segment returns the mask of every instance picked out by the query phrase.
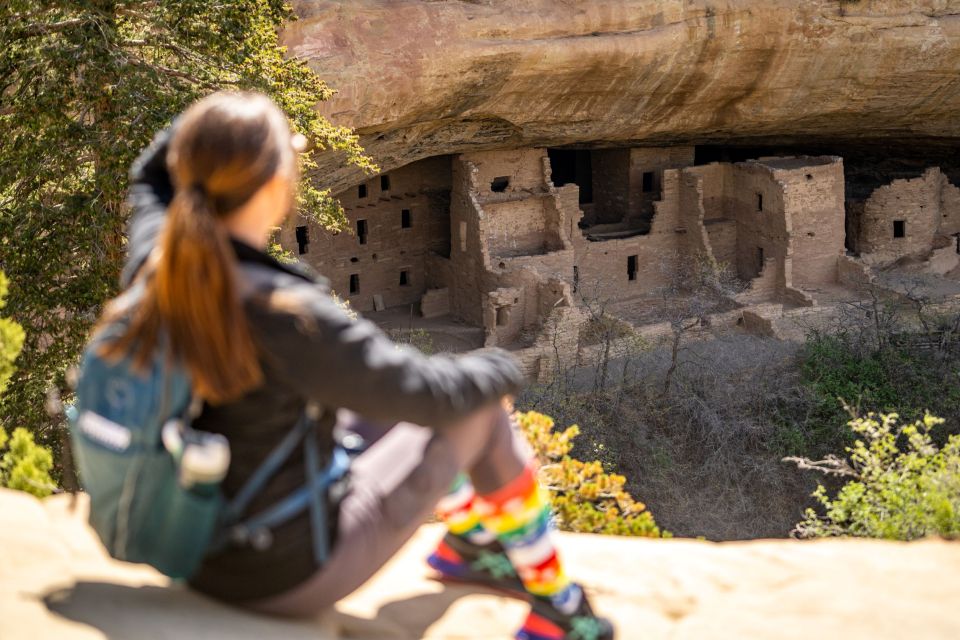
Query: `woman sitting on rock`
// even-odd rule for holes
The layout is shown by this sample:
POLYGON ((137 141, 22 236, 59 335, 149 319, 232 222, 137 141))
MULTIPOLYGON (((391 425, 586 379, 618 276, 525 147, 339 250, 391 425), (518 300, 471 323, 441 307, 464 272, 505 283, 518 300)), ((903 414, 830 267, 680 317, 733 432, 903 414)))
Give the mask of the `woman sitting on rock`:
MULTIPOLYGON (((226 602, 272 614, 303 616, 319 613, 362 585, 405 543, 436 507, 450 530, 429 562, 443 575, 526 591, 533 608, 518 637, 532 639, 613 638, 612 625, 594 615, 582 589, 569 580, 552 542, 548 502, 537 484, 529 452, 512 428, 499 400, 519 389, 523 378, 509 355, 493 350, 460 357, 428 356, 393 344, 372 322, 350 318, 331 298, 323 281, 296 265, 278 263, 265 253, 271 233, 294 208, 297 179, 296 145, 285 116, 266 96, 219 92, 195 104, 141 156, 133 168, 130 200, 133 208, 125 283, 143 277, 146 297, 128 331, 130 350, 157 348, 160 335, 189 373, 195 392, 205 403, 193 425, 197 430, 223 434, 229 439, 233 457, 222 487, 227 499, 235 494, 311 403, 320 407, 319 430, 323 452, 332 453, 338 434, 363 431, 369 446, 353 459, 347 477, 331 487, 327 501, 329 552, 322 564, 316 560, 310 515, 306 511, 272 531, 269 538, 234 542, 208 555, 190 583, 194 589, 226 602), (494 577, 478 559, 505 553, 516 573, 513 578, 494 577)), ((248 507, 251 514, 267 508, 306 482, 303 458, 293 454, 248 507)))

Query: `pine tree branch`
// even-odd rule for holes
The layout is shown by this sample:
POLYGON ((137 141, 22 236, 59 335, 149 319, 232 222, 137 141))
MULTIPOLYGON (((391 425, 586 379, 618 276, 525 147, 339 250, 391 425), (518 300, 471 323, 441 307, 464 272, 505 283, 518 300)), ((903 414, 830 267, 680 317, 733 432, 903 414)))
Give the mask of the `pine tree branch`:
POLYGON ((147 48, 164 49, 179 55, 184 58, 191 60, 201 65, 212 66, 213 62, 204 59, 202 55, 195 51, 179 45, 173 42, 144 39, 129 39, 119 42, 121 47, 138 48, 147 48))
POLYGON ((75 18, 53 23, 39 24, 33 24, 22 27, 13 32, 11 40, 20 40, 40 36, 63 32, 75 27, 87 24, 92 24, 92 20, 81 18, 75 18))
POLYGON ((127 62, 135 66, 151 70, 160 75, 171 77, 186 81, 196 85, 211 89, 217 89, 216 85, 181 70, 150 62, 134 56, 126 59, 127 62))

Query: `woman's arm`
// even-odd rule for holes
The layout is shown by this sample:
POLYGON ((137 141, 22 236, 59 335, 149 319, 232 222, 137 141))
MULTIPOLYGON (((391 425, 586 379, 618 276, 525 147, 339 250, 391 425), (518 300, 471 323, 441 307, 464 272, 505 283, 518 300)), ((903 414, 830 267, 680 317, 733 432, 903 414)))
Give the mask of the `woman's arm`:
POLYGON ((128 226, 128 255, 121 277, 122 288, 128 286, 157 243, 166 215, 167 208, 173 198, 174 190, 166 165, 166 157, 173 126, 157 134, 148 148, 144 150, 133 164, 130 173, 128 203, 133 211, 128 226))
POLYGON ((298 312, 281 311, 264 304, 255 304, 250 316, 265 351, 269 354, 267 362, 302 394, 327 406, 349 408, 373 420, 400 420, 441 428, 506 395, 515 393, 523 386, 523 377, 512 357, 500 350, 485 351, 461 357, 439 355, 428 357, 414 349, 399 346, 390 340, 370 320, 352 320, 326 295, 305 285, 297 294, 298 312))

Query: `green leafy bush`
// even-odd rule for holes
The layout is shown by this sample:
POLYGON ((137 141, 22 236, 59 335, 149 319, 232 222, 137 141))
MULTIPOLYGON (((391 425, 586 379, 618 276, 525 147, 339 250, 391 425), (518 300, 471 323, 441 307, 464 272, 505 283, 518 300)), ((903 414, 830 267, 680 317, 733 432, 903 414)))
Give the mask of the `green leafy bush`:
POLYGON ((929 432, 943 423, 943 419, 928 415, 912 423, 900 425, 898 414, 868 414, 848 422, 858 439, 848 449, 848 460, 830 456, 819 462, 791 458, 802 467, 849 478, 832 499, 822 484, 813 495, 825 512, 821 515, 811 508, 806 511, 804 520, 798 524, 795 533, 801 537, 854 536, 901 540, 911 540, 929 535, 939 535, 953 538, 960 536, 960 435, 950 436, 943 447, 938 447, 929 432))
MULTIPOLYGON (((14 362, 21 352, 25 337, 24 331, 20 325, 8 318, 0 318, 0 395, 5 391, 10 380, 16 370, 14 362)), ((4 273, 0 271, 0 309, 5 308, 8 289, 8 280, 4 273)))
MULTIPOLYGON (((31 433, 22 427, 14 430, 12 437, 8 437, 6 430, 0 425, 0 486, 26 491, 41 497, 50 494, 55 486, 49 474, 53 464, 51 451, 36 444, 31 433)), ((14 362, 19 355, 25 338, 23 329, 15 322, 7 318, 0 318, 0 394, 5 390, 16 368, 14 362)), ((0 271, 0 310, 6 305, 6 297, 8 289, 8 281, 5 275, 0 271)))
POLYGON ((0 486, 27 492, 42 498, 52 493, 57 488, 50 474, 53 464, 51 450, 35 443, 33 436, 27 429, 20 427, 14 430, 12 436, 8 437, 6 431, 0 426, 0 451, 4 451, 0 457, 0 486))
POLYGON ((549 490, 558 525, 561 529, 579 532, 648 537, 671 537, 670 533, 660 529, 644 504, 635 500, 624 488, 626 480, 623 476, 605 473, 601 461, 582 462, 569 456, 573 440, 579 433, 579 426, 573 425, 562 431, 554 431, 554 421, 545 415, 532 411, 515 413, 518 425, 533 447, 541 466, 539 472, 540 479, 549 490))
POLYGON ((957 409, 960 405, 960 379, 955 372, 959 353, 916 349, 906 345, 886 345, 883 349, 867 348, 849 335, 812 334, 799 352, 800 382, 806 392, 802 407, 788 407, 782 416, 786 431, 802 419, 804 426, 802 436, 787 446, 784 453, 817 457, 852 444, 853 432, 839 427, 850 417, 845 405, 851 405, 857 413, 875 412, 888 413, 895 411, 907 421, 922 420, 926 409, 945 419, 944 426, 938 426, 933 435, 935 441, 942 442, 947 434, 957 432, 960 425, 957 409))

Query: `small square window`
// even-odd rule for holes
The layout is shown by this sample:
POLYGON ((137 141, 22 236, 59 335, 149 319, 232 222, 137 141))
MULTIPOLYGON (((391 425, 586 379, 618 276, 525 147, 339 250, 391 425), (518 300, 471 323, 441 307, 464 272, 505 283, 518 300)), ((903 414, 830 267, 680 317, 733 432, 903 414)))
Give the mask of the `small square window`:
POLYGON ((496 193, 500 193, 505 192, 511 182, 508 176, 501 176, 499 177, 495 177, 491 183, 491 191, 496 193))
POLYGON ((649 193, 653 191, 654 176, 653 172, 644 172, 642 175, 642 191, 645 193, 649 193))
POLYGON ((389 175, 381 175, 380 178, 380 187, 381 191, 390 191, 390 179, 389 175))
POLYGON ((401 212, 401 228, 411 228, 412 224, 411 211, 408 209, 403 209, 401 212))
POLYGON ((364 184, 358 186, 358 198, 366 198, 368 194, 367 191, 367 186, 364 184))
POLYGON ((358 294, 360 289, 359 274, 351 274, 349 278, 349 292, 351 295, 358 294))
POLYGON ((893 238, 905 238, 905 220, 894 220, 893 223, 893 238))
POLYGON ((400 271, 399 286, 410 286, 410 278, 408 269, 400 271))

